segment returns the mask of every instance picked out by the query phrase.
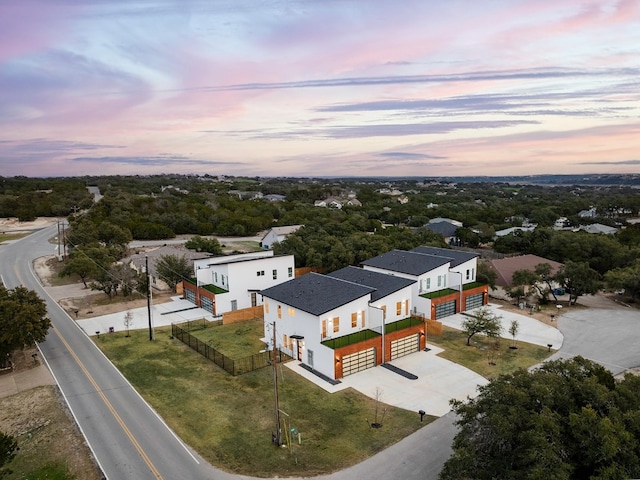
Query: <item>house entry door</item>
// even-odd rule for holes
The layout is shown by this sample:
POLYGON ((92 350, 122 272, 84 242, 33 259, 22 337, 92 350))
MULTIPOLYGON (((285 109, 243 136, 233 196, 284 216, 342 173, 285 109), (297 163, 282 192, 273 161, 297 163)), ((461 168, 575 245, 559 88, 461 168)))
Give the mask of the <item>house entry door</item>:
POLYGON ((257 306, 257 296, 256 292, 251 292, 251 306, 253 307, 257 306))

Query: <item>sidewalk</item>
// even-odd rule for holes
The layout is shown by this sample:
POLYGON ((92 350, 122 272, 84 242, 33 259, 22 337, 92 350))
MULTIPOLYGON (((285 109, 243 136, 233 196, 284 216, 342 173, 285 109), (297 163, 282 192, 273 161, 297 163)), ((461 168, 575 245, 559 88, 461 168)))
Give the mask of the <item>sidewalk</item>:
POLYGON ((15 373, 15 372, 0 374, 0 398, 4 398, 43 385, 54 385, 56 384, 51 374, 48 369, 44 364, 40 363, 39 365, 33 368, 15 373))

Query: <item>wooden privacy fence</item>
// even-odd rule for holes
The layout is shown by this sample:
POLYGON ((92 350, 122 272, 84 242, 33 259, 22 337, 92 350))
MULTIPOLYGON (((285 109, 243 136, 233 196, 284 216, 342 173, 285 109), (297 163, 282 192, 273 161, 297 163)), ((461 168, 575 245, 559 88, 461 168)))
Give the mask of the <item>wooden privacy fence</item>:
MULTIPOLYGON (((271 365, 272 352, 264 352, 238 359, 234 359, 227 356, 218 351, 210 345, 175 324, 172 324, 172 336, 176 338, 219 366, 229 373, 235 376, 246 373, 271 365)), ((276 362, 281 362, 291 359, 287 354, 277 351, 276 362)))

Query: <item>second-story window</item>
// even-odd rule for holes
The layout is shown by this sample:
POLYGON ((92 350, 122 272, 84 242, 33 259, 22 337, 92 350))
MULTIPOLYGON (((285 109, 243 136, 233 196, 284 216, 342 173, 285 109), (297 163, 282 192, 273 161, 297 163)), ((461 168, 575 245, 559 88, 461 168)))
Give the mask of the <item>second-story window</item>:
POLYGON ((272 271, 272 276, 273 280, 276 280, 277 278, 277 271, 278 270, 274 269, 272 271))
POLYGON ((293 267, 288 267, 288 276, 289 278, 293 277, 293 267))

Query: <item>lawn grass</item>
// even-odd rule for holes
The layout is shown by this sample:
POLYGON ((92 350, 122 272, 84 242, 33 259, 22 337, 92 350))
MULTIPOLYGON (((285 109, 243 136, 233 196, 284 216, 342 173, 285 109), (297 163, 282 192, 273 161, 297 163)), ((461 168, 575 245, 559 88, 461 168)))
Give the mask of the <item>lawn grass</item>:
MULTIPOLYGON (((200 326, 204 324, 208 328, 200 329, 191 329, 190 334, 205 342, 226 356, 235 359, 243 358, 258 353, 265 348, 265 343, 259 340, 264 336, 264 324, 262 319, 257 319, 226 325, 214 325, 198 322, 200 326)), ((189 329, 185 323, 179 326, 184 329, 189 329)))
POLYGON ((523 342, 517 342, 517 349, 509 349, 513 341, 501 338, 498 352, 492 352, 492 343, 485 336, 477 335, 472 337, 470 346, 466 345, 466 334, 458 330, 444 326, 442 336, 430 335, 427 342, 445 349, 439 356, 464 366, 486 378, 491 379, 503 374, 511 373, 520 368, 527 368, 541 362, 553 353, 548 351, 549 348, 523 342), (491 365, 489 360, 493 361, 496 365, 491 365))
POLYGON ((351 389, 331 394, 282 365, 278 366, 280 409, 288 414, 286 430, 294 428, 300 433, 301 445, 294 442, 291 448, 277 448, 270 442, 274 426, 273 370, 266 368, 233 377, 176 339, 170 339, 170 327, 156 329, 156 340, 149 342, 145 331, 132 331, 128 339, 123 332, 100 336, 96 343, 182 439, 211 463, 229 472, 259 477, 310 476, 336 471, 362 461, 428 424, 435 417, 428 417, 421 423, 417 413, 384 405, 387 409, 381 429, 371 429, 368 423, 374 421, 376 401, 351 389))

